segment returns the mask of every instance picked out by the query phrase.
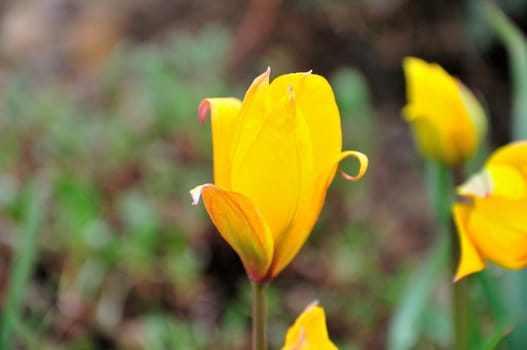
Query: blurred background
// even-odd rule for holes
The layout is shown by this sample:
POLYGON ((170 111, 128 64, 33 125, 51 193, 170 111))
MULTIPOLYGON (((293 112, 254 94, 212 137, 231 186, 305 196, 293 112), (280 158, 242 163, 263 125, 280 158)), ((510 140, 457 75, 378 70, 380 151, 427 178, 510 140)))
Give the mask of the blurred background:
MULTIPOLYGON (((326 308, 330 336, 341 349, 384 349, 391 313, 414 268, 419 265, 434 239, 434 224, 426 201, 422 162, 414 149, 408 128, 399 113, 406 100, 401 58, 411 55, 437 62, 473 89, 487 107, 491 124, 491 146, 502 145, 509 140, 510 83, 506 52, 493 38, 480 15, 478 0, 354 0, 149 0, 5 0, 0 3, 0 301, 1 305, 0 342, 12 349, 249 349, 250 340, 250 286, 237 256, 216 232, 202 206, 192 207, 188 190, 212 179, 211 126, 198 123, 197 106, 204 97, 233 96, 241 98, 254 77, 271 65, 273 78, 282 73, 311 70, 330 79, 342 116, 344 148, 358 150, 370 156, 370 170, 359 183, 348 183, 337 176, 329 192, 324 211, 307 244, 290 266, 273 282, 269 291, 270 346, 280 348, 287 328, 307 304, 316 299, 326 308)), ((429 307, 418 343, 418 349, 442 349, 451 335, 448 312, 440 302, 429 307)), ((519 26, 527 26, 527 0, 498 1, 519 26)), ((437 288, 438 301, 452 278, 447 275, 437 288)), ((342 166, 352 173, 354 163, 342 166)))

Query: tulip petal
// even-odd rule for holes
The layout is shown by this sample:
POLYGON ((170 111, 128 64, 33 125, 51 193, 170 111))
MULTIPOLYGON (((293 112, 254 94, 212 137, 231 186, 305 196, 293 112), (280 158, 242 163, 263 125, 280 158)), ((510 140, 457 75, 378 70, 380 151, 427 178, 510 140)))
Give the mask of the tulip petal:
POLYGON ((509 144, 500 148, 492 154, 492 156, 487 160, 486 166, 501 164, 512 166, 516 167, 520 169, 525 173, 527 173, 527 141, 517 141, 509 144))
POLYGON ((286 336, 285 343, 281 350, 337 350, 337 348, 331 340, 329 339, 326 326, 326 319, 324 309, 318 306, 316 302, 309 305, 297 319, 293 325, 288 330, 286 336))
POLYGON ((462 101, 465 106, 467 110, 467 114, 470 119, 470 125, 474 128, 474 132, 469 134, 474 134, 475 138, 474 142, 480 143, 484 138, 486 134, 487 130, 487 121, 485 113, 481 105, 474 95, 471 90, 466 87, 462 82, 458 81, 458 85, 460 94, 462 101))
POLYGON ((339 112, 331 86, 324 77, 308 72, 304 73, 295 73, 283 75, 275 79, 271 84, 270 89, 271 99, 275 100, 287 86, 290 86, 295 93, 298 107, 301 111, 309 130, 312 147, 314 166, 317 172, 324 173, 330 172, 332 168, 332 162, 333 156, 341 151, 342 145, 342 135, 339 112))
MULTIPOLYGON (((245 140, 254 140, 259 133, 261 129, 265 124, 267 115, 266 111, 269 104, 268 91, 269 83, 270 67, 262 74, 255 78, 245 95, 241 107, 239 121, 234 127, 233 132, 233 146, 235 149, 235 154, 236 158, 245 158, 249 152, 250 144, 245 140)), ((235 161, 233 157, 233 162, 235 161)))
POLYGON ((232 190, 243 194, 252 199, 255 205, 265 218, 276 241, 288 229, 300 203, 304 191, 310 193, 311 187, 305 182, 313 178, 313 164, 309 132, 295 101, 297 93, 287 86, 278 101, 273 101, 273 105, 266 105, 263 98, 260 112, 263 116, 243 115, 243 119, 265 118, 265 123, 253 123, 257 130, 249 130, 250 121, 246 121, 244 131, 240 136, 237 147, 241 151, 237 152, 233 162, 232 181, 232 190))
POLYGON ((333 93, 329 84, 323 77, 308 73, 297 73, 280 76, 271 83, 270 90, 271 100, 279 99, 279 92, 288 86, 295 92, 297 111, 304 121, 308 130, 311 149, 307 144, 301 154, 313 153, 313 175, 309 175, 305 170, 301 171, 301 190, 295 215, 288 230, 275 238, 275 253, 271 270, 271 277, 275 276, 288 265, 301 248, 307 239, 320 213, 325 199, 327 188, 334 176, 339 161, 348 156, 358 156, 361 166, 357 180, 363 175, 367 165, 367 158, 357 153, 351 153, 341 154, 341 136, 340 117, 333 93))
POLYGON ((202 101, 198 107, 200 120, 203 123, 209 110, 211 114, 213 152, 214 180, 215 184, 222 187, 229 188, 230 184, 231 161, 233 142, 233 137, 235 126, 238 121, 241 107, 241 101, 235 98, 207 98, 202 101))
POLYGON ((477 197, 473 198, 474 202, 474 207, 471 212, 466 225, 467 234, 482 255, 497 264, 506 268, 513 269, 518 269, 527 265, 527 229, 525 226, 525 213, 527 213, 527 200, 514 201, 492 196, 482 199, 477 197))
POLYGON ((206 184, 194 188, 191 192, 193 203, 197 203, 201 194, 208 214, 221 235, 238 254, 250 278, 254 281, 260 281, 265 277, 273 255, 273 243, 271 231, 263 218, 250 199, 241 194, 225 190, 212 184, 206 184))
POLYGON ((485 263, 476 247, 472 242, 466 231, 467 229, 468 218, 470 213, 470 207, 464 204, 456 203, 453 207, 453 215, 457 227, 461 250, 460 255, 460 260, 454 280, 455 282, 470 274, 480 271, 485 268, 485 263))
MULTIPOLYGON (((327 190, 330 185, 336 170, 332 170, 326 178, 318 178, 310 197, 301 201, 292 225, 288 231, 275 240, 275 251, 272 265, 270 269, 270 276, 274 277, 288 265, 304 244, 313 228, 319 216, 324 204, 327 190)), ((336 169, 341 161, 349 157, 355 157, 359 162, 359 169, 356 175, 352 176, 340 170, 341 174, 346 180, 353 181, 357 181, 362 178, 366 171, 368 166, 368 160, 367 156, 359 152, 353 151, 345 151, 338 154, 332 161, 332 169, 336 169)), ((305 190, 304 195, 309 194, 308 190, 305 190)))
POLYGON ((527 185, 526 180, 521 171, 514 167, 503 165, 488 165, 485 171, 487 171, 491 180, 491 186, 490 193, 495 196, 512 200, 518 200, 527 197, 527 185))

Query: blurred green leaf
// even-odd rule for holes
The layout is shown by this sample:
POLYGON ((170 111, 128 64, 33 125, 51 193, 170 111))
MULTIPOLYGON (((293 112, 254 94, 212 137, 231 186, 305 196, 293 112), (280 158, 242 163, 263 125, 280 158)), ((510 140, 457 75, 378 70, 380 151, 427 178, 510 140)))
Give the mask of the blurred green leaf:
POLYGON ((415 344, 423 330, 423 316, 437 284, 448 262, 449 242, 448 238, 444 235, 440 235, 435 245, 422 266, 407 283, 407 287, 394 311, 390 324, 387 342, 387 348, 390 350, 404 350, 412 348, 415 344))
POLYGON ((8 285, 5 299, 0 317, 0 349, 10 349, 14 338, 12 333, 14 325, 18 324, 21 320, 22 314, 23 299, 38 255, 39 230, 44 214, 44 203, 46 199, 46 192, 44 188, 40 183, 35 181, 27 185, 25 189, 24 209, 22 220, 22 227, 19 238, 19 244, 15 251, 10 271, 8 285))

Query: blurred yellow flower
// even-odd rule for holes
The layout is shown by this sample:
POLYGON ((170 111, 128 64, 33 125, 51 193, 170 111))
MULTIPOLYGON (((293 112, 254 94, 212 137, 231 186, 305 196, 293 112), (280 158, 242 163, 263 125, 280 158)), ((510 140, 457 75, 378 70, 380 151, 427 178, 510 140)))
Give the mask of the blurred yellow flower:
POLYGON ((462 83, 451 76, 439 65, 428 63, 418 58, 408 57, 402 61, 407 84, 407 103, 402 112, 405 119, 411 126, 416 144, 422 155, 426 158, 438 161, 449 166, 455 166, 460 164, 471 157, 475 152, 486 132, 486 119, 483 109, 470 91, 462 83))
POLYGON ((456 275, 454 281, 458 280, 469 274, 485 269, 485 260, 489 260, 503 267, 510 269, 519 269, 527 266, 527 140, 510 144, 495 151, 487 161, 483 170, 472 177, 464 184, 457 189, 459 199, 453 206, 453 212, 461 244, 461 256, 456 275))
POLYGON ((339 350, 331 341, 328 336, 326 325, 326 321, 324 309, 318 306, 316 302, 309 305, 297 319, 293 325, 288 330, 286 336, 285 343, 281 350, 339 350))
POLYGON ((361 165, 355 178, 340 171, 347 180, 357 180, 363 176, 367 168, 367 157, 359 152, 341 151, 342 139, 339 113, 330 84, 322 77, 309 72, 282 75, 269 84, 270 70, 257 77, 247 91, 243 101, 233 98, 207 98, 198 106, 202 123, 210 109, 211 114, 214 168, 214 184, 204 184, 191 190, 194 205, 202 197, 209 216, 223 237, 239 255, 249 277, 255 282, 263 282, 271 279, 287 266, 303 245, 310 233, 318 217, 324 202, 327 190, 335 174, 339 162, 347 157, 356 157, 361 165))

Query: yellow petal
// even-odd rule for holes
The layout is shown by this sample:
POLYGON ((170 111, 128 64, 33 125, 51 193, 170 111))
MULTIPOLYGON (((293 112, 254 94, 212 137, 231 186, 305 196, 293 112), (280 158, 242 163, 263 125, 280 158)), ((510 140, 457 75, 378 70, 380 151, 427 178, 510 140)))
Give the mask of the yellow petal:
MULTIPOLYGON (((279 99, 279 91, 289 86, 294 91, 297 111, 306 123, 311 141, 314 166, 314 171, 312 179, 302 170, 302 182, 299 200, 295 215, 288 230, 275 238, 275 253, 271 270, 271 276, 275 276, 288 265, 304 244, 318 218, 326 196, 326 191, 334 176, 339 161, 347 155, 340 154, 342 141, 341 135, 340 118, 332 90, 328 82, 323 77, 309 73, 297 73, 280 76, 271 83, 270 90, 271 99, 279 99)), ((361 155, 361 166, 357 179, 363 175, 367 165, 367 158, 361 155)))
POLYGON ((244 158, 249 151, 250 146, 244 140, 253 139, 257 136, 266 121, 266 113, 269 103, 268 93, 270 69, 269 68, 262 74, 255 78, 245 95, 242 104, 239 117, 239 121, 235 126, 233 133, 233 163, 235 158, 244 158), (240 138, 244 138, 241 142, 240 138))
POLYGON ((484 170, 489 173, 491 181, 490 195, 500 197, 512 200, 519 200, 527 197, 527 185, 526 180, 521 171, 514 167, 505 165, 490 165, 484 170))
MULTIPOLYGON (((485 137, 487 130, 487 118, 484 110, 479 102, 475 97, 471 91, 462 83, 458 80, 458 84, 461 98, 466 108, 470 121, 467 127, 474 128, 474 132, 473 134, 475 143, 474 147, 478 147, 478 146, 482 141, 485 137)), ((469 134, 472 135, 472 132, 469 131, 469 134)))
POLYGON ((216 185, 230 189, 231 156, 232 158, 233 137, 236 124, 239 123, 239 117, 241 106, 241 101, 235 98, 207 98, 202 101, 198 108, 201 122, 203 123, 209 110, 211 111, 211 115, 214 168, 214 181, 216 185))
POLYGON ((281 350, 336 350, 338 349, 331 341, 328 336, 326 326, 325 311, 315 303, 313 303, 308 306, 289 329, 286 335, 285 343, 281 350))
POLYGON ((205 184, 192 189, 193 204, 197 204, 201 195, 208 213, 221 235, 238 254, 250 278, 254 281, 260 281, 266 277, 273 253, 273 244, 272 235, 265 221, 250 199, 238 193, 228 191, 211 184, 205 184))
POLYGON ((461 250, 460 259, 454 281, 457 281, 470 274, 480 271, 486 267, 483 259, 467 233, 467 224, 470 213, 470 207, 464 204, 456 203, 453 207, 453 214, 458 233, 461 250))
POLYGON ((489 159, 486 164, 486 166, 501 164, 506 165, 513 166, 523 170, 524 174, 526 172, 527 160, 527 141, 516 141, 518 142, 513 142, 496 150, 489 159))
MULTIPOLYGON (((270 268, 270 276, 273 277, 277 275, 287 266, 296 255, 307 239, 314 226, 323 207, 326 195, 327 189, 331 183, 335 170, 331 170, 326 178, 317 180, 317 185, 311 193, 312 197, 307 200, 303 200, 300 204, 291 226, 289 230, 278 238, 275 242, 275 251, 272 265, 270 268)), ((344 159, 350 157, 356 158, 359 162, 359 169, 356 175, 351 176, 341 171, 342 176, 347 180, 352 181, 358 181, 366 172, 368 165, 368 159, 364 154, 354 151, 347 151, 337 154, 332 161, 332 169, 337 169, 339 163, 344 159)), ((307 189, 304 194, 308 193, 307 189)))
POLYGON ((412 127, 414 137, 421 153, 426 157, 440 161, 448 165, 455 165, 471 157, 484 134, 486 122, 483 111, 470 91, 438 65, 428 63, 418 58, 408 57, 403 63, 407 84, 407 92, 408 104, 403 110, 403 114, 412 127))
POLYGON ((473 208, 466 224, 466 231, 471 240, 477 248, 481 255, 499 265, 511 269, 518 269, 527 265, 527 228, 525 224, 525 213, 527 213, 527 199, 519 201, 513 201, 493 196, 486 198, 474 197, 473 208))
POLYGON ((314 166, 318 172, 327 174, 332 168, 332 161, 334 156, 341 151, 342 145, 342 136, 340 116, 333 92, 331 87, 327 80, 323 76, 308 73, 294 73, 281 76, 272 81, 270 88, 271 100, 277 100, 284 90, 290 85, 295 94, 297 105, 301 111, 309 130, 312 147, 314 166))
POLYGON ((444 137, 448 132, 443 123, 436 123, 435 119, 427 118, 426 119, 421 107, 414 105, 408 105, 402 109, 403 115, 409 123, 411 128, 415 143, 417 148, 424 157, 429 159, 440 160, 448 164, 457 162, 457 154, 450 152, 451 148, 448 143, 448 139, 444 137))
POLYGON ((232 172, 232 190, 243 194, 252 199, 254 204, 262 214, 269 226, 276 241, 288 229, 299 205, 302 201, 303 191, 313 191, 307 183, 312 184, 313 172, 312 148, 309 137, 309 132, 302 116, 296 107, 296 92, 286 86, 279 99, 261 105, 259 110, 262 115, 241 114, 244 119, 264 119, 265 123, 253 123, 249 120, 245 122, 245 128, 238 141, 232 172), (258 130, 248 129, 252 123, 258 130))

